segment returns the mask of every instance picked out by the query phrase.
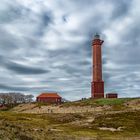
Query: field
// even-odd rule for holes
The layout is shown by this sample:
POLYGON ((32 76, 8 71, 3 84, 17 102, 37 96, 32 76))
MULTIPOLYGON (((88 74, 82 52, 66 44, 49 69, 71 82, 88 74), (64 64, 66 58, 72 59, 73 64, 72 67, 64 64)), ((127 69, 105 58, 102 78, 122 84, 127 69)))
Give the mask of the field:
POLYGON ((57 106, 33 103, 31 104, 25 104, 19 105, 12 109, 5 111, 0 111, 0 139, 3 140, 140 140, 140 99, 138 98, 133 99, 114 99, 86 100, 74 102, 67 103, 57 106), (52 109, 51 113, 47 108, 52 109), (55 112, 56 107, 59 113, 55 112), (62 109, 60 113, 58 109, 62 109), (71 111, 75 109, 79 111, 71 111), (81 108, 84 108, 82 112, 81 108), (70 109, 70 111, 65 111, 70 109), (40 111, 38 114, 38 109, 40 111), (46 109, 46 112, 43 110, 46 109))

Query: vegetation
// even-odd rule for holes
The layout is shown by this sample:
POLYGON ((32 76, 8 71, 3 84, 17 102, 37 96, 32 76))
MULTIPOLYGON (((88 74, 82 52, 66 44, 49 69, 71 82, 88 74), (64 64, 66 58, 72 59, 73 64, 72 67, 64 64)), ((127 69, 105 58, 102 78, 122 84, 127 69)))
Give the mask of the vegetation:
POLYGON ((87 105, 96 106, 111 105, 121 105, 128 101, 135 99, 136 98, 115 98, 113 99, 93 99, 95 100, 91 99, 87 99, 79 101, 71 102, 67 102, 62 105, 64 106, 68 106, 66 107, 71 106, 86 106, 87 105))
POLYGON ((50 103, 40 102, 35 102, 33 103, 37 106, 36 107, 46 106, 51 105, 57 105, 53 103, 54 104, 50 103))
POLYGON ((96 139, 100 137, 100 140, 104 140, 107 136, 108 140, 112 139, 116 139, 118 138, 119 140, 123 137, 124 140, 126 136, 127 137, 132 137, 132 138, 136 136, 138 137, 140 133, 140 128, 139 124, 140 120, 139 115, 140 117, 140 112, 135 112, 137 111, 130 112, 111 114, 101 114, 99 115, 90 113, 86 114, 32 114, 24 114, 8 112, 2 112, 1 110, 0 115, 0 139, 4 139, 5 138, 9 140, 11 139, 28 140, 62 140, 69 139, 67 140, 76 139, 89 138, 91 139, 96 138, 96 139), (108 131, 99 130, 100 127, 113 128, 117 130, 117 128, 121 127, 123 129, 120 131, 112 131, 106 130, 108 131), (90 122, 88 118, 93 116, 94 120, 90 122))
MULTIPOLYGON (((95 112, 73 113, 59 113, 61 114, 56 113, 38 114, 16 113, 9 110, 7 111, 0 111, 0 139, 3 140, 46 140, 92 140, 140 140, 140 124, 139 126, 140 118, 140 110, 124 110, 114 111, 114 110, 95 112)), ((92 100, 87 100, 79 101, 77 102, 65 103, 64 106, 72 106, 76 107, 76 105, 92 105, 96 107, 104 105, 111 105, 117 107, 121 107, 121 105, 135 99, 104 99, 92 100)))
POLYGON ((35 96, 31 95, 26 95, 21 93, 17 93, 13 92, 14 93, 0 93, 0 104, 5 105, 15 104, 20 103, 32 102, 33 101, 33 97, 35 96))

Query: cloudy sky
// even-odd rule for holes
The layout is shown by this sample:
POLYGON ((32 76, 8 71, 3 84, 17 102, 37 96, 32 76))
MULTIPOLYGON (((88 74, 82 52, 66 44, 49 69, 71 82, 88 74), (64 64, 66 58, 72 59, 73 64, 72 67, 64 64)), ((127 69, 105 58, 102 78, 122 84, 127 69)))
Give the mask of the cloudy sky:
POLYGON ((117 92, 120 97, 135 97, 140 95, 140 14, 140 0, 130 0, 132 1, 124 0, 85 0, 1 0, 0 3, 0 92, 5 92, 14 91, 28 94, 29 93, 37 95, 41 92, 50 91, 55 91, 60 93, 65 98, 69 100, 76 100, 85 97, 90 97, 91 67, 91 42, 95 33, 100 33, 101 37, 105 42, 104 43, 102 52, 103 54, 103 78, 105 82, 105 92, 117 92))

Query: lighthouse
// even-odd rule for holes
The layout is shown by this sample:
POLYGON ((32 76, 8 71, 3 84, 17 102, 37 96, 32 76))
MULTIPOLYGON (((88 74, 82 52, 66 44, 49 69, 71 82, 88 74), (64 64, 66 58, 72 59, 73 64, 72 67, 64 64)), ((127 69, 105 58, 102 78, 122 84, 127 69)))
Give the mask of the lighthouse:
POLYGON ((92 68, 92 75, 91 90, 91 98, 104 98, 104 81, 102 79, 102 45, 104 41, 100 39, 100 37, 97 33, 94 37, 94 38, 92 42, 92 58, 93 60, 92 65, 93 63, 92 68))

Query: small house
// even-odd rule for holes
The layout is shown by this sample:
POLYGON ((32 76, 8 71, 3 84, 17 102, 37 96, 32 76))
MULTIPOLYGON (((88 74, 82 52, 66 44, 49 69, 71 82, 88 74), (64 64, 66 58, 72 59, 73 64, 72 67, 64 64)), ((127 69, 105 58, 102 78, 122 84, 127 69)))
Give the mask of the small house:
POLYGON ((36 97, 36 101, 38 102, 51 103, 61 103, 62 99, 63 98, 56 93, 41 93, 40 95, 36 97))

